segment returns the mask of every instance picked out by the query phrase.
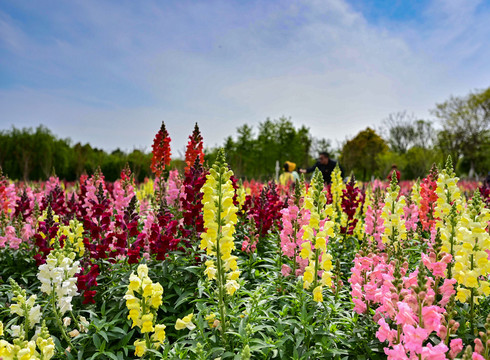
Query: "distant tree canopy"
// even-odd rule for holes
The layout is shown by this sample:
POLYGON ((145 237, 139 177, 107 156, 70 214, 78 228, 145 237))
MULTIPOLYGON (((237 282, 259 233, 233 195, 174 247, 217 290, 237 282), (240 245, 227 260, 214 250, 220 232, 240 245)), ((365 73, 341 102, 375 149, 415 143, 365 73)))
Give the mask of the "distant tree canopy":
POLYGON ((347 174, 353 172, 357 179, 365 181, 370 180, 372 175, 375 175, 379 168, 379 156, 386 152, 389 149, 386 143, 375 131, 368 127, 366 130, 362 131, 352 139, 346 142, 343 147, 341 152, 340 161, 347 174))
POLYGON ((438 146, 445 155, 448 154, 455 155, 462 160, 462 170, 471 174, 490 170, 490 86, 488 89, 462 97, 452 97, 444 103, 438 104, 432 112, 438 118, 442 125, 443 129, 439 134, 438 139, 438 146))
POLYGON ((109 154, 101 149, 93 148, 88 144, 83 145, 79 143, 72 146, 70 139, 60 139, 53 135, 50 130, 43 126, 39 126, 35 129, 30 128, 18 129, 14 127, 10 130, 0 131, 0 167, 11 179, 28 180, 44 180, 54 174, 68 181, 76 180, 82 173, 92 174, 99 166, 108 181, 113 181, 119 178, 122 168, 128 163, 134 174, 136 179, 140 181, 151 175, 150 168, 151 155, 136 149, 128 154, 118 149, 109 154))
POLYGON ((297 164, 297 167, 307 167, 312 160, 310 154, 312 143, 312 138, 309 132, 309 129, 304 126, 299 128, 295 128, 291 120, 283 117, 277 120, 268 119, 259 124, 257 133, 255 134, 253 128, 248 125, 243 125, 237 129, 237 136, 235 140, 230 136, 225 141, 224 147, 228 162, 237 176, 241 178, 270 179, 275 173, 276 161, 279 161, 282 170, 282 166, 285 161, 291 161, 297 164))
MULTIPOLYGON (((370 180, 372 176, 385 179, 392 165, 396 163, 403 179, 415 179, 428 173, 433 163, 443 166, 448 154, 452 156, 458 175, 486 175, 490 168, 490 88, 460 97, 450 97, 447 101, 436 105, 432 112, 441 127, 437 130, 431 121, 420 119, 405 111, 391 114, 382 122, 382 127, 376 131, 368 127, 346 142, 338 149, 332 149, 330 139, 313 137, 306 126, 295 127, 290 118, 282 117, 276 120, 267 119, 259 124, 256 129, 246 124, 239 127, 235 136, 229 136, 223 144, 228 162, 238 178, 269 180, 275 175, 276 160, 281 167, 286 160, 297 164, 297 168, 311 166, 320 151, 340 154, 339 160, 347 175, 353 172, 358 179, 370 180)), ((112 181, 118 178, 123 167, 128 163, 138 181, 152 175, 150 170, 151 154, 135 149, 130 154, 117 149, 109 153, 86 144, 77 143, 72 145, 70 139, 60 139, 43 126, 35 128, 0 130, 0 166, 10 178, 22 180, 43 180, 55 173, 61 178, 69 181, 74 180, 83 173, 92 174, 99 166, 108 181, 112 181)), ((205 160, 210 166, 214 161, 217 149, 206 149, 205 160)), ((183 160, 176 159, 171 162, 171 168, 184 168, 183 160)))

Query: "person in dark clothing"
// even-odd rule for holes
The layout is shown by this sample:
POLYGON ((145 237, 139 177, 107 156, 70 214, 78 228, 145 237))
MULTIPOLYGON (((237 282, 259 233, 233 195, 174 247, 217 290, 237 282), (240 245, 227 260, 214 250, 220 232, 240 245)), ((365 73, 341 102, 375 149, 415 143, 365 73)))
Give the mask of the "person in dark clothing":
MULTIPOLYGON (((330 158, 329 154, 326 152, 319 152, 319 158, 315 164, 311 167, 304 169, 300 169, 300 173, 312 173, 317 167, 322 173, 325 184, 331 184, 331 175, 337 164, 337 162, 330 158)), ((343 170, 339 163, 340 172, 343 179, 343 170)))

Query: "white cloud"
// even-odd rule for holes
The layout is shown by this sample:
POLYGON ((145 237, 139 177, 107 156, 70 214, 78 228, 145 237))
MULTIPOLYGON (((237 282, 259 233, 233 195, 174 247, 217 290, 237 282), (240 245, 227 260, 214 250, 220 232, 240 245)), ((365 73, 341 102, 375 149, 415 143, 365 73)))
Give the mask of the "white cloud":
POLYGON ((478 2, 452 2, 434 1, 424 14, 424 22, 371 24, 343 0, 229 3, 218 1, 205 4, 178 2, 162 7, 158 1, 143 7, 128 3, 113 5, 106 3, 84 1, 72 6, 69 17, 65 8, 47 15, 57 32, 40 40, 15 27, 12 19, 0 16, 0 33, 8 35, 9 45, 27 49, 32 58, 27 68, 53 80, 31 88, 25 86, 1 90, 0 95, 1 127, 44 123, 60 136, 70 136, 76 141, 89 141, 96 146, 108 149, 149 146, 163 119, 166 123, 174 144, 174 153, 183 149, 196 120, 208 145, 222 144, 226 135, 234 135, 236 127, 245 123, 254 125, 268 117, 290 116, 297 125, 307 125, 314 136, 343 140, 370 126, 377 126, 389 113, 404 110, 426 118, 429 109, 452 94, 463 95, 475 88, 487 87, 490 82, 489 48, 490 28, 478 2))

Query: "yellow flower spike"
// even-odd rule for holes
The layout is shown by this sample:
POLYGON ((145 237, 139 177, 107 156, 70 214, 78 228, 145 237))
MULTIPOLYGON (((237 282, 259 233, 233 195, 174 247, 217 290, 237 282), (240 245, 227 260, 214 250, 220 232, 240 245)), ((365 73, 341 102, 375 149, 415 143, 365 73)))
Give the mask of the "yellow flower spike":
POLYGON ((137 273, 141 280, 142 279, 148 276, 148 268, 146 264, 140 264, 137 269, 137 273))
POLYGON ((237 270, 235 271, 234 271, 228 274, 227 277, 230 280, 236 280, 238 279, 241 272, 237 270))
POLYGON ((143 357, 146 352, 147 349, 145 340, 137 340, 134 342, 135 350, 135 355, 139 357, 143 357))
POLYGON ((175 325, 175 329, 177 330, 181 330, 185 328, 191 330, 195 329, 196 326, 192 323, 192 320, 193 314, 189 314, 182 319, 178 318, 175 325))
POLYGON ((163 343, 166 337, 166 333, 165 332, 166 326, 162 324, 159 324, 155 325, 155 331, 153 335, 152 336, 152 340, 157 342, 161 344, 163 343))
POLYGON ((233 295, 240 287, 240 286, 236 280, 228 280, 225 285, 226 289, 228 295, 233 295))
POLYGON ((217 270, 214 264, 208 264, 209 261, 207 261, 206 264, 206 268, 204 272, 205 275, 207 275, 209 280, 213 280, 216 279, 216 274, 217 270))
POLYGON ((142 322, 141 333, 144 333, 151 332, 154 330, 153 325, 153 314, 149 313, 151 314, 146 314, 142 316, 141 321, 142 322))
POLYGON ((211 327, 212 327, 216 317, 216 314, 212 313, 210 314, 205 316, 205 320, 208 321, 208 325, 211 327))
POLYGON ((330 206, 326 206, 326 197, 324 191, 324 186, 321 172, 316 169, 311 182, 310 187, 305 197, 303 210, 308 211, 310 216, 308 224, 303 225, 303 237, 304 241, 301 246, 300 256, 304 259, 309 259, 309 263, 306 267, 303 276, 303 287, 309 290, 313 283, 314 291, 313 295, 316 302, 320 297, 318 281, 318 272, 322 267, 321 259, 328 259, 327 246, 327 236, 333 236, 335 232, 334 230, 335 224, 333 221, 327 219, 326 217, 335 214, 335 210, 330 206))
POLYGON ((143 279, 142 284, 143 293, 143 297, 147 298, 152 296, 153 292, 153 284, 151 280, 147 277, 143 279))
POLYGON ((313 289, 313 298, 315 302, 321 302, 323 301, 322 286, 320 285, 313 289))
POLYGON ((322 275, 322 285, 324 285, 330 287, 332 286, 332 273, 329 271, 324 271, 322 275))
POLYGON ((141 285, 141 279, 133 273, 132 273, 129 278, 130 282, 128 288, 133 291, 137 291, 140 289, 141 285))

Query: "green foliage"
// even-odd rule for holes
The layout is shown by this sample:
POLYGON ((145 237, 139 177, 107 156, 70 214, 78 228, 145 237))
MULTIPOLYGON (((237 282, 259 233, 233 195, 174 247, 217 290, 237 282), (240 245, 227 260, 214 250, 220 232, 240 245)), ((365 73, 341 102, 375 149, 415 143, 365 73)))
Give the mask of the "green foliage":
POLYGON ((151 175, 150 169, 151 155, 136 149, 128 154, 118 149, 109 154, 100 149, 93 148, 88 144, 83 145, 79 143, 72 146, 69 139, 60 139, 53 135, 50 130, 43 126, 39 126, 34 130, 30 128, 18 129, 14 127, 10 130, 0 131, 0 166, 11 179, 34 180, 45 180, 54 174, 63 179, 70 181, 77 179, 82 173, 94 173, 100 167, 107 181, 114 181, 119 178, 121 171, 127 162, 133 171, 136 180, 142 181, 151 175))
POLYGON ((474 93, 461 97, 450 97, 450 99, 440 104, 436 104, 436 108, 432 112, 438 118, 444 128, 438 136, 438 146, 441 150, 444 156, 450 155, 455 159, 463 157, 467 166, 461 170, 471 173, 485 173, 488 169, 488 150, 490 146, 490 87, 482 91, 474 93))
POLYGON ((378 160, 378 156, 384 153, 389 149, 386 143, 375 131, 368 127, 367 129, 362 131, 354 138, 346 142, 342 149, 340 160, 346 171, 346 173, 354 172, 354 175, 359 179, 364 181, 369 180, 379 167, 378 160))
POLYGON ((257 135, 254 134, 253 128, 245 124, 237 129, 238 134, 236 140, 229 136, 225 141, 224 147, 227 157, 227 161, 234 170, 237 177, 244 178, 267 179, 272 177, 275 173, 276 160, 282 165, 286 161, 291 161, 297 164, 298 167, 310 165, 311 159, 309 155, 311 147, 312 141, 308 128, 303 127, 296 129, 290 119, 283 117, 277 120, 267 120, 259 124, 257 135))

